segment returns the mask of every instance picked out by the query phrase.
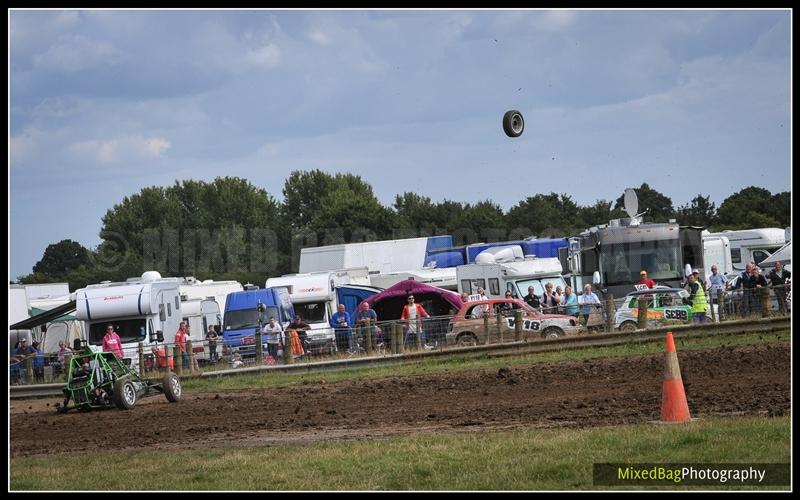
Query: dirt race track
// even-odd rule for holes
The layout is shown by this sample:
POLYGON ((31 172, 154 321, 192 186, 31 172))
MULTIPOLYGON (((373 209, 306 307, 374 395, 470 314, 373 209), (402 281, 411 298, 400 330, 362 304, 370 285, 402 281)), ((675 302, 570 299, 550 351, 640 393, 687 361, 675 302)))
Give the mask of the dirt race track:
MULTIPOLYGON (((423 433, 469 432, 558 427, 582 427, 636 423, 659 420, 664 354, 619 358, 599 358, 584 360, 368 381, 355 380, 332 383, 317 382, 283 388, 231 393, 185 393, 182 402, 170 405, 162 395, 144 399, 131 411, 110 410, 60 415, 54 412, 55 399, 12 401, 10 412, 11 457, 98 450, 175 449, 220 446, 228 448, 342 439, 367 439, 423 433)), ((786 343, 686 351, 678 355, 692 417, 719 415, 785 415, 790 409, 790 345, 786 343)))

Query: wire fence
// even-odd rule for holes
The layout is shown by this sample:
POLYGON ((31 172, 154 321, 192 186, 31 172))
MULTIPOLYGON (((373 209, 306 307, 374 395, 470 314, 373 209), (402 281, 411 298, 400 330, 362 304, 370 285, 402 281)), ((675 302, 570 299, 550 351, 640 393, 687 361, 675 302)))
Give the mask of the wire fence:
MULTIPOLYGON (((608 295, 598 304, 588 305, 580 304, 575 308, 562 305, 530 313, 518 308, 497 306, 476 315, 434 316, 410 321, 394 320, 342 329, 326 328, 326 335, 333 337, 330 344, 314 345, 311 341, 314 331, 286 329, 282 343, 273 337, 254 333, 252 340, 233 344, 222 338, 215 341, 201 340, 190 341, 183 345, 164 343, 153 345, 138 344, 135 354, 126 350, 125 362, 143 377, 162 377, 168 369, 182 375, 221 370, 235 370, 242 367, 316 362, 370 356, 387 356, 409 352, 452 349, 468 345, 479 345, 520 340, 530 341, 545 340, 565 335, 589 335, 597 333, 620 332, 693 322, 720 322, 757 317, 773 317, 791 314, 791 288, 789 284, 748 289, 722 290, 707 294, 707 308, 704 316, 699 315, 679 298, 657 293, 641 295, 631 294, 619 298, 608 295)), ((81 352, 43 353, 20 355, 13 348, 10 358, 9 385, 22 385, 65 382, 67 374, 64 369, 72 356, 80 356, 81 352)))

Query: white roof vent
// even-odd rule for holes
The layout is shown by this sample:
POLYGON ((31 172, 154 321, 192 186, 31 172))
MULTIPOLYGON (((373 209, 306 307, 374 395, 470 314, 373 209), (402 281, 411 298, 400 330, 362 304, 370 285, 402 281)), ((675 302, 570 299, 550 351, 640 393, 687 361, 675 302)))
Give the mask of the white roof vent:
POLYGON ((142 274, 141 279, 142 282, 151 282, 162 278, 161 274, 157 271, 147 271, 142 274))

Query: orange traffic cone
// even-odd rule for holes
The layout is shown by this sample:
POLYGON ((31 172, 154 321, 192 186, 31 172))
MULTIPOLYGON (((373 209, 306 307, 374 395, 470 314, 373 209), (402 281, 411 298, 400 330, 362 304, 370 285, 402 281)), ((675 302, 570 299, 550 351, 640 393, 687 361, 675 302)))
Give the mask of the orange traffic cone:
POLYGON ((668 332, 666 338, 666 362, 662 393, 662 399, 661 420, 665 422, 687 422, 691 420, 687 401, 681 376, 674 342, 672 332, 668 332))

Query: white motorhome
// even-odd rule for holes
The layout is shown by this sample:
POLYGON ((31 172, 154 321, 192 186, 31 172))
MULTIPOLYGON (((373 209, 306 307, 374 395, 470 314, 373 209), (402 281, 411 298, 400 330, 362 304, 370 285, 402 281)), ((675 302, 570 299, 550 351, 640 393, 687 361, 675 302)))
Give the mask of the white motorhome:
POLYGON ((209 354, 205 340, 205 336, 208 329, 209 325, 220 326, 219 332, 221 336, 222 315, 220 306, 216 300, 212 298, 205 299, 203 298, 185 299, 185 295, 181 295, 181 317, 189 326, 189 338, 192 342, 192 349, 198 361, 209 361, 209 354))
POLYGON ((84 321, 88 344, 92 349, 101 350, 105 329, 108 324, 113 325, 121 339, 125 359, 130 359, 131 366, 138 371, 138 347, 140 342, 144 344, 145 352, 152 346, 162 343, 173 344, 175 340, 175 334, 183 317, 178 282, 172 278, 163 279, 157 271, 147 271, 138 279, 115 283, 108 282, 89 286, 76 291, 76 314, 79 320, 84 321))
POLYGON ((729 238, 718 233, 712 234, 707 231, 703 231, 702 235, 703 249, 703 259, 706 281, 711 275, 711 269, 715 264, 719 274, 726 276, 734 272, 729 238))
POLYGON ((370 285, 369 274, 366 267, 333 271, 292 274, 267 279, 265 288, 287 287, 296 315, 300 316, 311 328, 307 337, 312 349, 334 353, 336 349, 334 329, 329 325, 331 317, 337 310, 338 304, 344 304, 347 312, 353 317, 357 306, 362 300, 380 291, 370 285))
POLYGON ((744 270, 747 263, 751 260, 758 264, 786 243, 786 230, 779 228, 759 228, 743 230, 730 230, 719 233, 709 233, 703 236, 726 236, 730 244, 731 260, 733 270, 744 270))
POLYGON ((456 268, 458 283, 458 291, 472 295, 476 293, 478 287, 483 288, 487 298, 502 298, 507 290, 511 291, 514 296, 521 298, 528 294, 528 287, 533 285, 535 294, 542 296, 546 283, 552 283, 554 288, 560 286, 563 290, 567 285, 562 276, 562 267, 558 258, 530 258, 507 260, 502 256, 494 262, 488 262, 490 258, 474 264, 463 265, 456 268))
POLYGON ((191 276, 179 279, 180 291, 182 300, 205 299, 214 299, 219 306, 220 311, 224 311, 227 295, 230 293, 244 291, 243 285, 239 282, 231 280, 223 281, 206 280, 200 281, 191 276))

